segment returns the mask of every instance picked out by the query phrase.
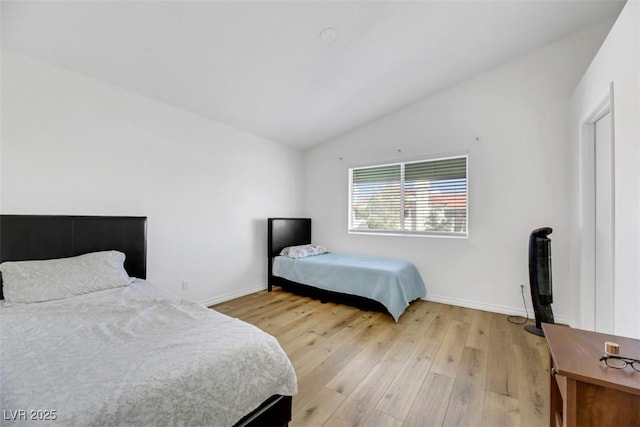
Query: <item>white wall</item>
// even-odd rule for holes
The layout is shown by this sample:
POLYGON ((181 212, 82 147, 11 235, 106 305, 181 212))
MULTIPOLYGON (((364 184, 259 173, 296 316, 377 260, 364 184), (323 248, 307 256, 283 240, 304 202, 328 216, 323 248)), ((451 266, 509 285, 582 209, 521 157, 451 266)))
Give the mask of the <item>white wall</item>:
POLYGON ((543 226, 552 226, 553 273, 555 298, 554 310, 558 320, 569 321, 568 252, 572 218, 569 206, 569 177, 566 169, 571 160, 567 142, 568 99, 572 91, 611 26, 609 22, 588 29, 540 49, 530 54, 326 143, 306 152, 306 211, 314 219, 314 240, 336 251, 403 257, 415 262, 427 285, 427 299, 507 313, 524 313, 519 284, 524 284, 530 312, 528 269, 528 236, 533 229, 543 226), (401 237, 348 234, 348 167, 422 156, 469 152, 469 239, 450 239, 427 237, 401 237))
POLYGON ((239 130, 3 49, 2 54, 2 111, 1 192, 2 214, 139 215, 148 217, 148 279, 191 300, 209 302, 266 287, 266 217, 271 216, 300 215, 303 207, 301 176, 303 159, 301 152, 263 139, 239 130), (188 281, 190 290, 181 291, 181 281, 188 281))
POLYGON ((615 308, 614 333, 633 337, 640 338, 640 2, 629 0, 608 36, 572 96, 570 126, 571 130, 572 172, 572 215, 578 219, 571 224, 572 248, 571 277, 571 293, 575 303, 572 307, 572 315, 578 322, 580 327, 594 329, 593 291, 594 287, 592 274, 593 268, 592 241, 590 237, 589 223, 593 220, 593 213, 589 210, 588 190, 583 185, 589 174, 586 164, 588 156, 584 124, 608 93, 612 83, 613 89, 612 103, 614 127, 614 234, 614 304, 615 308))

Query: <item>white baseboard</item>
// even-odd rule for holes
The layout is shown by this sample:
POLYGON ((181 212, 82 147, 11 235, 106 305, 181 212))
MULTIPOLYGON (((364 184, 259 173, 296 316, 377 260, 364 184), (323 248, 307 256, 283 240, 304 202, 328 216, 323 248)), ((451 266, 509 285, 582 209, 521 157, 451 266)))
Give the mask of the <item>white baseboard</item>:
MULTIPOLYGON (((536 319, 532 308, 528 308, 526 314, 523 307, 513 307, 494 304, 490 304, 469 300, 446 297, 446 296, 430 294, 424 299, 428 301, 452 305, 503 314, 527 317, 531 319, 536 319)), ((554 319, 555 323, 564 324, 574 327, 575 323, 572 319, 565 315, 560 314, 560 315, 554 313, 554 319)))
MULTIPOLYGON (((523 307, 513 307, 494 304, 488 304, 471 300, 452 298, 444 296, 430 294, 424 299, 428 301, 475 309, 508 315, 525 316, 535 320, 533 309, 528 309, 528 316, 523 307)), ((207 307, 247 295, 268 289, 266 285, 258 285, 258 286, 247 288, 200 301, 198 302, 207 307)), ((575 328, 575 322, 567 316, 561 314, 559 315, 554 313, 554 319, 556 323, 568 325, 575 328)))
POLYGON ((250 288, 246 288, 242 290, 236 291, 215 297, 199 301, 199 303, 207 307, 237 298, 254 293, 268 289, 266 285, 260 285, 255 287, 250 288))

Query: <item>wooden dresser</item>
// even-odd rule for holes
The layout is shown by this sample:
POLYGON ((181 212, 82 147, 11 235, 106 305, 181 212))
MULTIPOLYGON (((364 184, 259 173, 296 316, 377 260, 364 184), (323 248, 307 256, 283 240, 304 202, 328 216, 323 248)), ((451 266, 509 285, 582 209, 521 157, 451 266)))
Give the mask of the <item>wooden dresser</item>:
POLYGON ((541 324, 549 346, 551 359, 550 404, 550 426, 614 426, 618 427, 631 426, 640 426, 640 373, 628 366, 623 370, 608 367, 598 360, 604 355, 605 341, 615 342, 620 345, 620 355, 633 358, 640 358, 640 340, 599 333, 550 324, 541 324))

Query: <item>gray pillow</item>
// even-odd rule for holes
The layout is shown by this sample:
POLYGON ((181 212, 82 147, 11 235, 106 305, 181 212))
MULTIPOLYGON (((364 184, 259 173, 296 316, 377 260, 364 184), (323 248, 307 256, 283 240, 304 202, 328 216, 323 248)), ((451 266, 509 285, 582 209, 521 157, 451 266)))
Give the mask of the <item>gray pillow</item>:
POLYGON ((115 251, 104 251, 85 254, 75 257, 45 260, 19 261, 7 261, 0 264, 0 272, 2 273, 4 298, 7 303, 30 303, 61 299, 92 292, 125 286, 132 282, 124 268, 125 255, 121 252, 115 251))

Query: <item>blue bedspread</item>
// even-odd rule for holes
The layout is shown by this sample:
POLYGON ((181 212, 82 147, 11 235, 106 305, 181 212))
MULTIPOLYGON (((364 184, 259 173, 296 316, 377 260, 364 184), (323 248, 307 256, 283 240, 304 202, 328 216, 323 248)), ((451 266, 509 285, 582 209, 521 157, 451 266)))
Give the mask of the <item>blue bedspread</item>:
POLYGON ((404 311, 411 301, 427 296, 424 283, 416 267, 410 262, 406 260, 334 253, 326 254, 295 259, 279 256, 275 258, 273 271, 274 275, 299 283, 331 291, 344 293, 373 299, 383 304, 396 321, 404 311))

